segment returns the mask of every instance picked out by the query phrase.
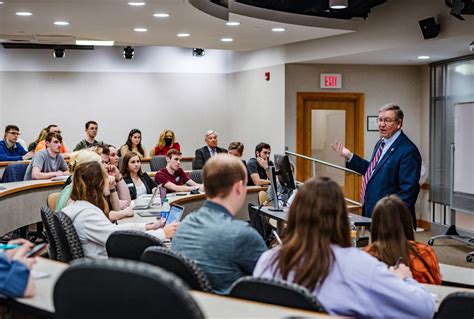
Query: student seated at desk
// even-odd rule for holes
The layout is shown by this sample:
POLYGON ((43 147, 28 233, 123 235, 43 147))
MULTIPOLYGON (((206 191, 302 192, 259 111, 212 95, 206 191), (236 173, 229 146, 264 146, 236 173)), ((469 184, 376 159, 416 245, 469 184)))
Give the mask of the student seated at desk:
POLYGON ((283 244, 264 253, 259 260, 253 274, 256 277, 281 279, 301 285, 309 289, 331 315, 358 317, 425 318, 432 318, 435 310, 435 302, 428 290, 411 278, 410 269, 402 263, 397 267, 390 267, 356 248, 351 247, 349 220, 344 196, 340 187, 328 177, 308 180, 299 190, 289 211, 286 235, 283 239, 283 244))
POLYGON ((107 182, 107 175, 104 168, 97 162, 88 162, 79 165, 75 170, 74 179, 71 195, 73 202, 63 209, 63 212, 70 217, 81 241, 86 259, 94 259, 107 258, 105 245, 108 238, 113 232, 120 230, 131 230, 146 231, 162 240, 172 238, 177 228, 177 223, 167 225, 163 228, 163 220, 156 220, 152 223, 147 224, 143 223, 126 223, 117 225, 111 222, 106 215, 107 204, 103 195, 107 182))
POLYGON ((27 160, 31 159, 34 155, 34 151, 27 152, 21 145, 18 141, 20 135, 19 128, 15 125, 6 125, 5 130, 4 139, 0 143, 0 161, 18 161, 27 160))
POLYGON ((34 245, 25 239, 19 239, 8 242, 8 245, 15 245, 17 244, 21 245, 17 248, 6 250, 0 254, 0 294, 13 298, 22 297, 30 297, 34 295, 35 291, 35 284, 32 277, 30 276, 30 271, 36 259, 26 257, 26 254, 34 245))
POLYGON ((175 149, 181 152, 180 148, 180 144, 179 143, 175 141, 175 135, 173 131, 171 130, 163 130, 160 134, 158 141, 154 149, 150 152, 150 156, 165 156, 170 149, 175 149))
POLYGON ((390 195, 379 200, 374 208, 371 227, 371 232, 372 244, 365 248, 367 252, 386 264, 390 266, 395 265, 400 257, 409 266, 413 274, 413 278, 421 283, 434 284, 441 284, 441 278, 440 269, 437 257, 433 249, 425 244, 415 242, 414 232, 412 222, 412 217, 406 205, 395 195, 390 195))
POLYGON ((140 156, 142 159, 145 155, 145 151, 142 145, 142 135, 140 130, 138 129, 132 129, 129 133, 126 143, 122 145, 119 151, 119 156, 123 157, 124 156, 129 152, 133 152, 140 156))
POLYGON ((133 200, 147 194, 151 194, 158 185, 149 177, 147 173, 143 173, 141 169, 141 163, 140 156, 133 152, 129 152, 124 156, 123 160, 121 172, 123 176, 124 180, 128 187, 130 194, 132 200, 133 200))
POLYGON ((180 166, 182 156, 180 151, 172 149, 168 151, 166 157, 167 163, 166 167, 158 171, 155 176, 155 182, 162 185, 166 188, 168 193, 173 192, 187 192, 195 190, 203 190, 203 185, 197 183, 190 179, 180 166))

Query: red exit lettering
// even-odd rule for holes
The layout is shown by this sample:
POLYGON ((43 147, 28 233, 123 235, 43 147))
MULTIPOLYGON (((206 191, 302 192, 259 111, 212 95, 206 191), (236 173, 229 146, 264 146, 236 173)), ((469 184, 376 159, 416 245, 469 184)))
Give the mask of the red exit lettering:
POLYGON ((337 85, 337 77, 335 76, 325 76, 324 82, 326 87, 336 87, 337 85))

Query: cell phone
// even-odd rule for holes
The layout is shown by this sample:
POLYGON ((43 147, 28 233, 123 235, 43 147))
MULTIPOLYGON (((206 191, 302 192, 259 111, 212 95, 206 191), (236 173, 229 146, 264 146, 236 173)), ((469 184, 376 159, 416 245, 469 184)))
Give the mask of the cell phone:
POLYGON ((46 250, 47 246, 46 242, 35 246, 28 252, 24 255, 28 258, 31 257, 36 257, 40 255, 46 250))
POLYGON ((184 211, 184 207, 176 204, 172 204, 172 205, 169 212, 165 222, 164 226, 174 222, 174 221, 178 221, 179 222, 184 211))

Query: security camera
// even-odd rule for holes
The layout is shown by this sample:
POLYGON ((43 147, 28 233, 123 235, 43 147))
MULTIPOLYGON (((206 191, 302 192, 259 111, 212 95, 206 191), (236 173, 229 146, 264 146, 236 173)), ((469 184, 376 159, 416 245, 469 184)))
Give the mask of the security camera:
POLYGON ((469 49, 470 51, 474 51, 474 41, 469 44, 469 49))
POLYGON ((65 56, 65 49, 63 48, 55 48, 53 51, 53 57, 56 58, 64 58, 65 56))
POLYGON ((123 49, 123 57, 126 59, 132 59, 134 56, 134 48, 130 47, 132 46, 128 46, 123 49))

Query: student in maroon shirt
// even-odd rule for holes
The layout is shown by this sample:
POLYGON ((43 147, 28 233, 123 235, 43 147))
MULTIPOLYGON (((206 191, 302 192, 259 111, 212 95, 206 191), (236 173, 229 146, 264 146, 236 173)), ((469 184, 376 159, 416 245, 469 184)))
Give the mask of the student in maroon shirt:
POLYGON ((189 178, 180 166, 180 162, 182 158, 182 153, 175 149, 170 149, 167 154, 167 165, 164 169, 159 170, 155 176, 155 180, 157 184, 160 184, 166 188, 168 192, 186 192, 196 190, 203 190, 203 184, 198 184, 189 178))

